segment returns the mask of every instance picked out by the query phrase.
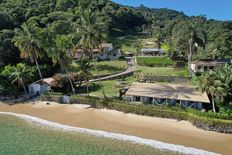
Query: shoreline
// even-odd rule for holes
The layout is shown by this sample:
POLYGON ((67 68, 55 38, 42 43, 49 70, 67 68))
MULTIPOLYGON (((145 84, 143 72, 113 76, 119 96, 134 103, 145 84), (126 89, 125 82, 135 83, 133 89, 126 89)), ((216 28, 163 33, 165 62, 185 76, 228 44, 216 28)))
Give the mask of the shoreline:
POLYGON ((171 144, 166 143, 154 140, 141 138, 139 137, 129 135, 125 135, 121 134, 108 132, 99 130, 94 130, 76 127, 74 127, 53 122, 41 119, 40 118, 27 115, 14 113, 8 112, 0 112, 0 115, 11 115, 22 119, 29 122, 49 127, 49 128, 58 130, 59 129, 64 131, 75 132, 92 135, 94 136, 108 138, 121 141, 130 142, 130 143, 144 145, 149 146, 153 148, 158 149, 165 151, 172 151, 176 153, 180 153, 196 155, 219 155, 219 154, 207 151, 179 145, 171 144))
POLYGON ((143 116, 132 114, 127 114, 117 111, 113 110, 101 109, 95 109, 91 108, 87 105, 81 105, 77 104, 73 105, 69 105, 59 104, 54 102, 50 102, 49 101, 50 105, 46 105, 47 102, 36 101, 34 104, 32 102, 25 104, 12 105, 10 106, 0 102, 0 111, 5 112, 12 112, 20 114, 24 114, 40 118, 49 121, 70 126, 83 128, 95 130, 100 130, 113 133, 128 135, 139 137, 146 139, 150 139, 183 146, 196 148, 198 149, 225 154, 230 154, 232 151, 231 144, 232 146, 232 135, 203 130, 196 127, 185 121, 181 121, 170 119, 159 118, 153 117, 143 116))

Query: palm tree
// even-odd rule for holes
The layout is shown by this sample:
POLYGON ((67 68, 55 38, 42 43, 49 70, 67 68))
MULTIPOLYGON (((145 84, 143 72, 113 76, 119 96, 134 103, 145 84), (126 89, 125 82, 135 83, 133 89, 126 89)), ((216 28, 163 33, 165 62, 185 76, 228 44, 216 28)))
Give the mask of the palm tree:
POLYGON ((162 42, 163 44, 163 37, 161 33, 159 33, 155 35, 154 40, 155 45, 156 43, 157 48, 159 48, 160 50, 161 46, 162 42))
MULTIPOLYGON (((73 45, 72 40, 72 35, 57 35, 53 37, 55 39, 53 40, 52 38, 50 46, 46 47, 46 50, 49 58, 50 57, 52 60, 53 64, 59 64, 60 66, 61 72, 67 74, 68 72, 67 66, 71 61, 71 55, 72 57, 71 51, 73 45)), ((72 80, 71 80, 68 75, 67 77, 70 83, 72 90, 73 93, 75 93, 75 88, 74 88, 72 80)))
POLYGON ((198 46, 200 46, 204 48, 205 48, 205 45, 203 40, 199 38, 196 31, 195 30, 191 30, 191 34, 189 40, 188 39, 189 47, 188 62, 188 66, 190 71, 191 70, 190 66, 191 64, 193 52, 194 52, 196 53, 198 49, 198 46))
POLYGON ((221 66, 217 68, 215 72, 217 72, 217 76, 219 80, 223 82, 225 86, 225 89, 226 97, 228 97, 232 96, 232 69, 230 65, 226 64, 226 65, 221 66))
POLYGON ((215 102, 215 98, 219 98, 224 96, 226 93, 224 85, 217 77, 217 76, 216 72, 212 71, 209 72, 204 74, 198 79, 198 89, 202 91, 203 92, 207 92, 205 93, 210 94, 212 101, 213 112, 216 113, 215 102))
POLYGON ((86 86, 86 91, 89 97, 89 90, 88 88, 89 84, 88 86, 89 79, 93 76, 89 71, 90 67, 91 69, 91 64, 90 59, 86 57, 82 57, 79 62, 80 67, 79 65, 79 67, 81 72, 80 74, 84 77, 86 86))
POLYGON ((18 83, 18 85, 24 89, 25 94, 27 93, 25 83, 29 80, 32 75, 32 71, 29 67, 28 69, 25 64, 20 63, 15 66, 10 66, 12 65, 5 66, 4 70, 2 71, 2 75, 6 76, 11 79, 12 79, 12 84, 17 83, 18 83))
POLYGON ((43 52, 42 48, 42 44, 40 40, 38 39, 37 34, 38 34, 40 30, 36 25, 24 23, 21 27, 21 29, 16 29, 15 37, 14 37, 12 41, 13 41, 15 46, 18 47, 21 53, 21 57, 26 59, 30 59, 32 63, 35 62, 37 70, 38 70, 40 78, 44 86, 44 83, 41 71, 38 63, 38 59, 42 57, 42 52, 43 52))
POLYGON ((99 71, 98 73, 96 62, 94 56, 93 49, 95 48, 99 48, 100 45, 101 47, 101 41, 103 37, 104 39, 103 33, 101 33, 99 29, 100 25, 96 20, 95 16, 90 10, 86 10, 84 11, 80 11, 81 13, 81 26, 79 32, 81 36, 80 44, 84 50, 86 50, 90 55, 92 58, 94 63, 94 67, 97 73, 98 78, 100 83, 101 88, 104 98, 106 98, 105 92, 104 91, 102 82, 100 78, 99 71))

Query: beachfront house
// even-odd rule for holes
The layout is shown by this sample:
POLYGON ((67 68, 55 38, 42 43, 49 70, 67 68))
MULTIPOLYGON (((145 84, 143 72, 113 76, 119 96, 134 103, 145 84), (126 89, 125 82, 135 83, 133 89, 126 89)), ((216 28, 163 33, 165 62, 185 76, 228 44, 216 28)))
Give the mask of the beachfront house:
POLYGON ((164 54, 164 50, 163 49, 155 48, 142 48, 140 54, 143 56, 163 56, 164 54))
MULTIPOLYGON (((105 60, 109 59, 112 60, 116 60, 120 58, 121 56, 121 50, 119 49, 114 49, 112 43, 103 43, 98 47, 100 48, 93 49, 93 56, 98 59, 101 60, 105 60)), ((85 51, 81 49, 77 49, 77 50, 74 56, 75 59, 79 59, 84 56, 86 56, 87 51, 86 53, 85 51)))
POLYGON ((194 74, 200 74, 207 71, 212 70, 221 65, 227 64, 231 64, 231 60, 201 60, 197 61, 193 61, 191 64, 191 69, 194 74))
POLYGON ((45 78, 44 80, 43 78, 44 86, 41 80, 39 80, 30 84, 28 87, 29 94, 33 95, 37 95, 45 93, 51 90, 52 81, 53 83, 54 79, 52 78, 45 78))
POLYGON ((128 90, 123 97, 126 100, 131 102, 135 102, 149 104, 165 105, 166 104, 175 106, 174 105, 178 104, 183 107, 189 108, 202 109, 204 104, 208 104, 211 102, 210 101, 206 93, 202 93, 198 91, 196 91, 195 87, 185 84, 171 84, 151 83, 142 83, 134 82, 128 90))

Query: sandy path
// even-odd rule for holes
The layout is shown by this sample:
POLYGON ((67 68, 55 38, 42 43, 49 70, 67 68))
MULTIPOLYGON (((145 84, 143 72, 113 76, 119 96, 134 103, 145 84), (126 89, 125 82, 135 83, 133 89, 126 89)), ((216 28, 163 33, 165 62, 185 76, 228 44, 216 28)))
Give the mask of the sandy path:
POLYGON ((30 115, 51 121, 63 124, 85 128, 108 131, 118 133, 133 135, 144 138, 157 140, 169 143, 192 147, 228 155, 232 153, 232 135, 213 132, 201 130, 193 126, 189 123, 184 121, 178 121, 169 119, 155 118, 153 117, 139 116, 131 114, 126 114, 119 112, 111 110, 103 110, 89 108, 85 105, 63 105, 55 103, 51 103, 50 105, 46 105, 46 102, 38 102, 35 104, 20 104, 12 106, 5 105, 0 103, 0 111, 5 112, 12 112, 30 115))

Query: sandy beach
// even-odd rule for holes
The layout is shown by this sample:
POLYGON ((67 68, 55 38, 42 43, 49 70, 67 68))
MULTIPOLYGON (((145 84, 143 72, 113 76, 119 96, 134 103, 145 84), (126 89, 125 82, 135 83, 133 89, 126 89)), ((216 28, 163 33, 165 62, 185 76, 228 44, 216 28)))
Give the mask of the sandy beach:
POLYGON ((132 114, 124 114, 124 113, 112 110, 100 109, 95 109, 91 108, 87 105, 69 105, 59 104, 54 102, 50 102, 49 101, 50 105, 46 105, 47 102, 32 102, 25 104, 19 104, 10 106, 0 102, 0 112, 13 112, 38 117, 42 119, 67 125, 85 128, 90 129, 107 131, 111 132, 137 136, 144 138, 158 140, 164 142, 186 146, 205 150, 228 155, 232 153, 232 135, 213 132, 209 131, 205 131, 197 128, 193 126, 189 123, 185 121, 180 121, 169 119, 158 118, 152 117, 140 116, 132 114))

